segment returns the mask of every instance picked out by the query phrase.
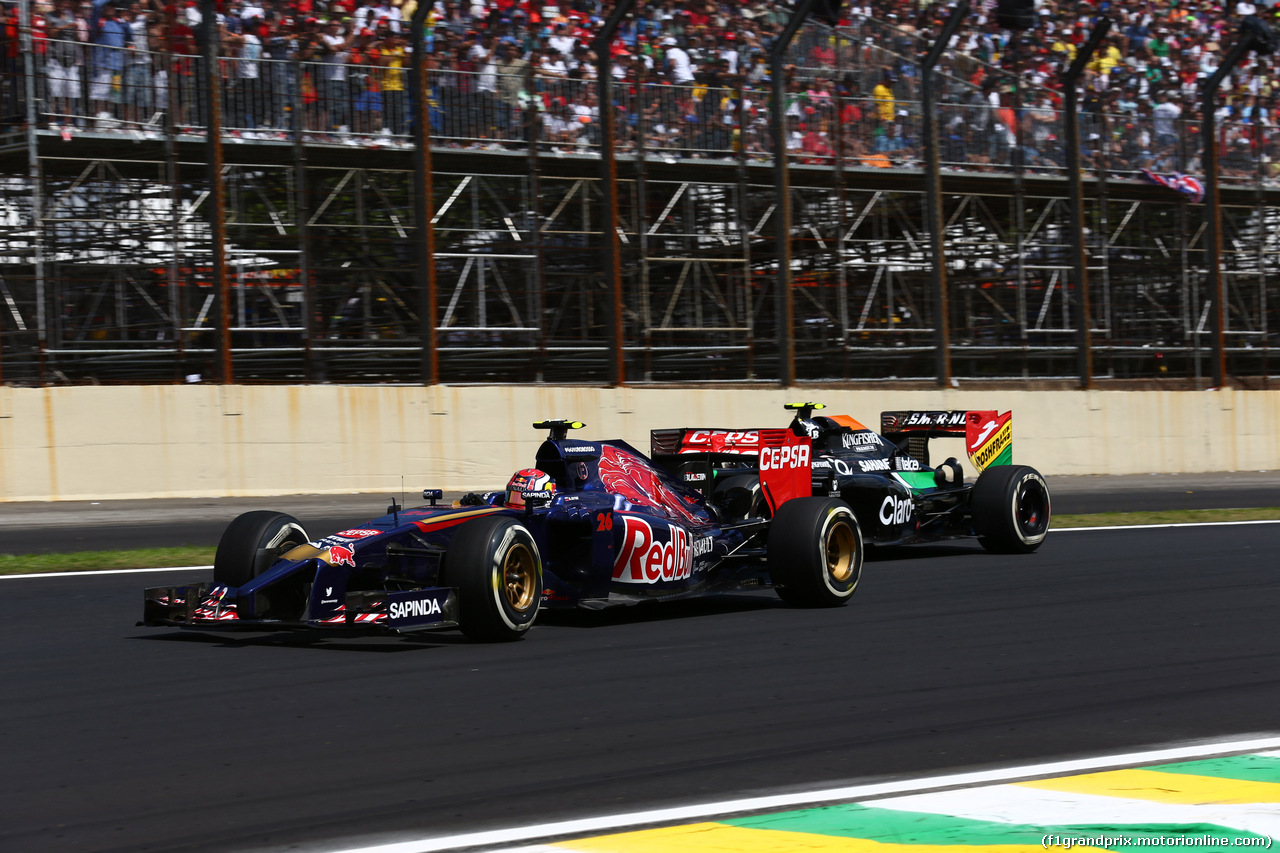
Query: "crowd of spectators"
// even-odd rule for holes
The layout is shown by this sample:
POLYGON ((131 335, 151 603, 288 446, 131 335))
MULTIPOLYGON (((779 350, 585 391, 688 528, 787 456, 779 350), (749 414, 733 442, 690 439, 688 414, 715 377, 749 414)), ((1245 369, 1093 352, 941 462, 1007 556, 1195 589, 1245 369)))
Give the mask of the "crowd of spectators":
MULTIPOLYGON (((1125 163, 1127 170, 1194 171, 1201 86, 1234 41, 1241 19, 1252 14, 1275 22, 1280 9, 1244 0, 1036 0, 1036 27, 1015 33, 999 27, 991 0, 972 0, 971 11, 943 60, 940 129, 944 161, 980 169, 1016 165, 1029 169, 1062 168, 1060 74, 1080 49, 1099 14, 1114 20, 1110 33, 1085 73, 1083 154, 1088 165, 1125 163)), ((219 0, 215 29, 226 128, 240 137, 287 138, 296 129, 314 140, 359 144, 404 144, 416 107, 408 83, 410 21, 421 0, 219 0)), ((599 112, 594 83, 601 60, 591 47, 611 5, 597 0, 568 0, 553 5, 527 0, 435 0, 424 16, 430 128, 438 144, 509 148, 537 139, 546 150, 573 151, 599 143, 599 112)), ((789 4, 759 0, 658 0, 642 4, 609 45, 619 112, 619 144, 677 156, 769 156, 768 103, 772 87, 767 54, 789 16, 789 4)), ((83 129, 157 132, 166 113, 180 129, 204 126, 200 51, 206 31, 196 0, 33 0, 33 49, 41 123, 69 134, 83 129)), ((839 28, 807 27, 793 46, 787 67, 787 146, 800 159, 821 164, 839 153, 851 164, 890 166, 919 160, 919 53, 935 38, 952 5, 918 0, 854 0, 843 5, 839 28)), ((1280 87, 1276 58, 1250 55, 1225 82, 1220 111, 1223 168, 1228 175, 1280 169, 1280 155, 1268 133, 1280 120, 1280 87)), ((21 72, 16 3, 6 0, 6 74, 21 72)))

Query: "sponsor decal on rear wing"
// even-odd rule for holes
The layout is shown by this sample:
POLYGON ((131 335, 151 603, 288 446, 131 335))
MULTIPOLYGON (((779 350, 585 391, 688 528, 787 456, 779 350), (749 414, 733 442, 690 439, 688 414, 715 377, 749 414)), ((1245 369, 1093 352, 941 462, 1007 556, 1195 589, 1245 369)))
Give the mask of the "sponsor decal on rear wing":
POLYGON ((780 505, 791 499, 811 496, 813 492, 812 473, 812 440, 806 435, 798 435, 790 428, 760 430, 759 472, 762 491, 772 512, 776 512, 780 505))
POLYGON ((1012 412, 1001 414, 995 410, 953 410, 949 411, 891 411, 881 413, 881 432, 885 438, 929 465, 927 442, 931 437, 963 437, 968 458, 979 472, 994 465, 1012 465, 1012 412))
POLYGON ((740 430, 693 428, 655 430, 651 430, 651 456, 704 453, 723 454, 754 454, 760 452, 760 430, 740 430))
POLYGON ((705 496, 709 495, 716 469, 722 466, 733 468, 754 467, 760 448, 760 430, 736 430, 712 428, 680 428, 651 430, 651 460, 679 479, 686 485, 698 490, 705 496))
POLYGON ((651 455, 654 461, 671 471, 688 485, 708 494, 713 466, 717 459, 756 465, 759 471, 761 486, 771 510, 776 511, 778 506, 790 499, 812 495, 812 438, 788 428, 737 430, 704 428, 651 430, 651 455))

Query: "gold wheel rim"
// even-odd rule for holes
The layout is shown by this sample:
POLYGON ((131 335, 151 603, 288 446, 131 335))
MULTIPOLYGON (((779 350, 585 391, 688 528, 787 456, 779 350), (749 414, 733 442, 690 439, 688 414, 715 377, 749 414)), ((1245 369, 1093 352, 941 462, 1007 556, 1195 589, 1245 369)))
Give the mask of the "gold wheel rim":
POLYGON ((853 575, 856 558, 856 539, 853 529, 844 520, 837 520, 831 526, 827 534, 825 546, 828 573, 833 580, 839 583, 847 582, 853 575))
POLYGON ((514 546, 508 551, 503 563, 503 588, 507 603, 517 612, 525 612, 534 603, 537 593, 537 572, 534 556, 527 546, 519 544, 514 546))

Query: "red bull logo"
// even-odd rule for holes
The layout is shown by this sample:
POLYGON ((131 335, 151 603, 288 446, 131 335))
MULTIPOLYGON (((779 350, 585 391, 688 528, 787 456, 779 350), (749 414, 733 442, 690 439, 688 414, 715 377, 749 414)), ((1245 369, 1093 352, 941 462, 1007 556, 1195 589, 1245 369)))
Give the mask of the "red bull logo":
POLYGON ((354 550, 346 546, 336 545, 331 547, 327 550, 329 555, 328 562, 334 566, 345 566, 354 567, 354 550))
POLYGON ((691 576, 692 564, 692 552, 689 533, 682 527, 668 524, 667 541, 655 541, 655 533, 648 522, 640 518, 623 516, 622 544, 614 567, 613 578, 618 582, 648 584, 686 579, 691 576))

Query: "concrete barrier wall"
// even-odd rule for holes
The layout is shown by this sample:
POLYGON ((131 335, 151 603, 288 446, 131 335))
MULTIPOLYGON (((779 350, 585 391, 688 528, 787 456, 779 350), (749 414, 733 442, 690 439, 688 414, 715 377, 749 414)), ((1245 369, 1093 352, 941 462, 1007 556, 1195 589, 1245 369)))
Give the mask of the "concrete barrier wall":
POLYGON ((623 438, 646 452, 650 428, 681 426, 757 427, 786 425, 789 416, 780 407, 788 400, 819 399, 834 413, 848 413, 875 428, 882 410, 993 408, 1014 411, 1014 458, 1048 474, 1112 474, 1280 469, 1280 391, 1107 392, 820 390, 470 386, 461 387, 327 386, 195 386, 0 388, 0 500, 57 500, 400 491, 402 474, 409 494, 424 488, 500 488, 512 472, 531 463, 542 433, 529 428, 537 418, 564 417, 586 421, 583 438, 623 438))

